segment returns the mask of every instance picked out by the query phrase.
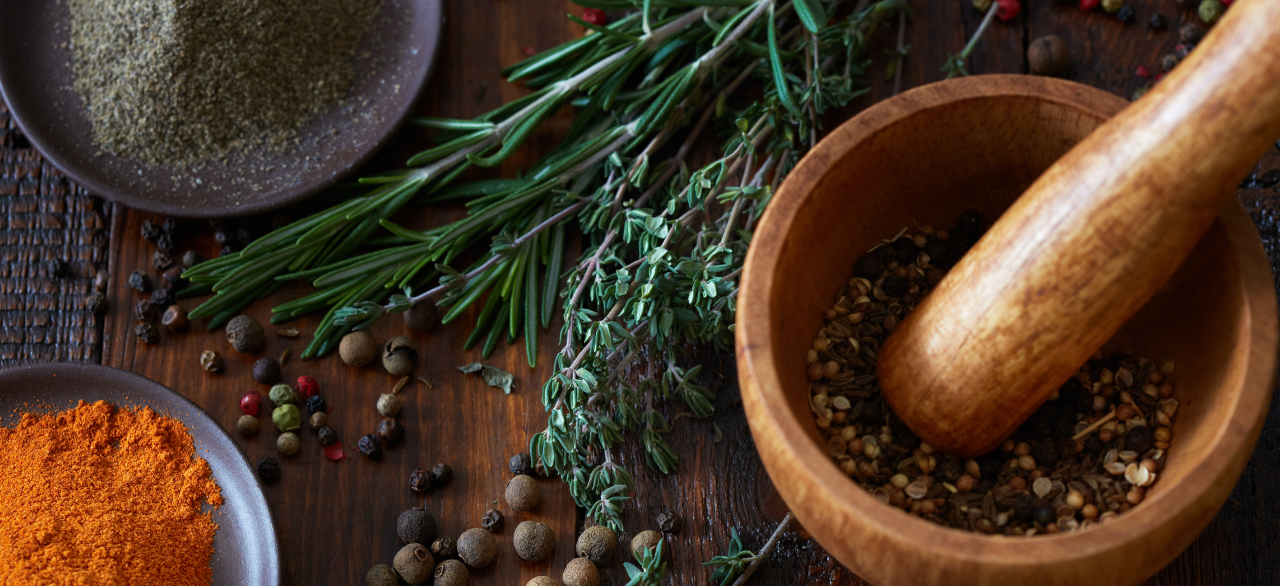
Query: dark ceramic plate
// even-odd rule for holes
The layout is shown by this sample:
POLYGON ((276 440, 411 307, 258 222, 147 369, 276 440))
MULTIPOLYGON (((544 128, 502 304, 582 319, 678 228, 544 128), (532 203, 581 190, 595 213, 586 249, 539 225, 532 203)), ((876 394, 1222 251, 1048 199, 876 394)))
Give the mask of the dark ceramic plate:
POLYGON ((103 400, 126 406, 149 406, 159 413, 177 418, 185 424, 193 437, 199 455, 207 460, 226 501, 214 516, 219 526, 214 537, 213 586, 277 586, 280 581, 279 553, 273 522, 264 496, 253 471, 242 452, 222 428, 211 417, 192 402, 157 382, 122 370, 101 366, 70 363, 53 363, 10 368, 0 372, 0 426, 13 427, 19 413, 33 411, 58 411, 72 408, 81 400, 89 402, 103 400))
POLYGON ((258 213, 301 200, 342 179, 369 159, 405 120, 424 85, 436 53, 442 25, 441 0, 385 0, 378 21, 362 42, 355 61, 357 76, 347 101, 358 105, 355 117, 341 107, 308 122, 298 133, 302 143, 297 150, 264 156, 229 157, 226 163, 211 163, 197 171, 172 167, 146 167, 127 158, 97 154, 90 123, 82 113, 82 101, 73 90, 69 38, 69 9, 67 3, 44 0, 0 0, 0 90, 15 120, 35 147, 61 170, 94 193, 138 209, 179 217, 226 217, 258 213))

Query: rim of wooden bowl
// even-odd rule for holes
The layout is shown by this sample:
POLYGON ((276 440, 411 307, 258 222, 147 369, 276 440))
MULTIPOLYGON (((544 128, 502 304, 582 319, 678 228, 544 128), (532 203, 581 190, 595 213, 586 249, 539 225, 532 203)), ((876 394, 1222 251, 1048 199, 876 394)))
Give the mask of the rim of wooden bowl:
POLYGON ((839 471, 789 406, 775 361, 781 354, 771 346, 776 322, 769 305, 771 283, 793 221, 809 195, 850 148, 908 116, 951 103, 1005 97, 1031 97, 1075 109, 1090 117, 1113 115, 1128 101, 1083 84, 1050 78, 1014 75, 982 75, 929 84, 876 104, 834 130, 810 152, 784 182, 763 217, 746 258, 736 326, 736 347, 741 391, 752 434, 769 475, 793 513, 831 554, 866 579, 887 584, 942 582, 1009 583, 1010 576, 1034 575, 1037 584, 1067 583, 1080 576, 1069 565, 1103 565, 1115 583, 1135 583, 1155 573, 1194 540, 1221 507, 1242 472, 1265 418, 1276 366, 1277 313, 1270 266, 1253 222, 1235 198, 1218 217, 1241 274, 1241 319, 1247 321, 1248 343, 1235 351, 1249 355, 1244 377, 1226 383, 1237 386, 1227 425, 1213 436, 1204 454, 1234 454, 1227 458, 1202 456, 1193 473, 1117 519, 1085 531, 1024 539, 981 535, 940 526, 880 503, 839 471), (1172 539, 1181 546, 1132 555, 1133 541, 1158 531, 1175 531, 1184 534, 1172 539), (858 544, 876 543, 875 553, 859 551, 858 544))

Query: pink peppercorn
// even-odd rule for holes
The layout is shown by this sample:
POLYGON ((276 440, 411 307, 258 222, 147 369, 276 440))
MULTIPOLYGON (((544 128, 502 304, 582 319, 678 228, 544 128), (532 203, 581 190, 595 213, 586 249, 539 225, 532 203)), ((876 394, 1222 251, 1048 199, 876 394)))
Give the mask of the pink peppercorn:
POLYGON ((996 0, 998 5, 997 10, 996 17, 1002 20, 1007 21, 1017 17, 1021 9, 1020 0, 996 0))
POLYGON ((245 415, 256 416, 259 411, 261 400, 261 394, 257 391, 249 391, 244 394, 240 401, 240 408, 245 415))
POLYGON ((319 389, 318 384, 313 378, 303 375, 298 378, 294 389, 304 398, 309 398, 314 395, 318 394, 319 389))
POLYGON ((1100 4, 1100 0, 1079 0, 1079 8, 1082 10, 1087 11, 1091 10, 1095 8, 1100 4))
POLYGON ((583 20, 599 26, 604 26, 608 21, 606 13, 603 9, 585 8, 582 15, 583 20))
POLYGON ((522 50, 526 55, 531 56, 535 55, 537 51, 534 47, 530 46, 525 46, 522 50))
POLYGON ((1149 70, 1144 66, 1138 66, 1136 72, 1136 76, 1143 78, 1148 78, 1151 76, 1149 70))

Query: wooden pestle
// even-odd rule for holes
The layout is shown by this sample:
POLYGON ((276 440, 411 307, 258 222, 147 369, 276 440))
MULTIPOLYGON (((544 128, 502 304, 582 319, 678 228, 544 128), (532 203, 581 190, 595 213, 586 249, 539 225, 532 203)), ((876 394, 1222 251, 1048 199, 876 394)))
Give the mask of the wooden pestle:
POLYGON ((890 407, 920 438, 946 453, 969 458, 996 448, 1149 300, 1194 248, 1250 166, 1280 134, 1280 0, 1242 0, 1235 3, 1189 56, 1149 93, 1092 133, 1051 167, 1029 188, 891 335, 879 353, 879 381, 890 407))

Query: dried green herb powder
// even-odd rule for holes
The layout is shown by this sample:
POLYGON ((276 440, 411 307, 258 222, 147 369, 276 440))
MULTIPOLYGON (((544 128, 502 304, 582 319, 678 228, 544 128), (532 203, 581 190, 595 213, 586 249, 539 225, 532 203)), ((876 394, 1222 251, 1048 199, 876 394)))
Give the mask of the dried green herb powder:
POLYGON ((241 153, 282 152, 295 143, 298 128, 313 116, 329 111, 348 91, 355 76, 352 60, 359 42, 375 21, 382 0, 69 0, 74 82, 94 129, 94 142, 102 151, 135 159, 150 165, 188 165, 241 153))

